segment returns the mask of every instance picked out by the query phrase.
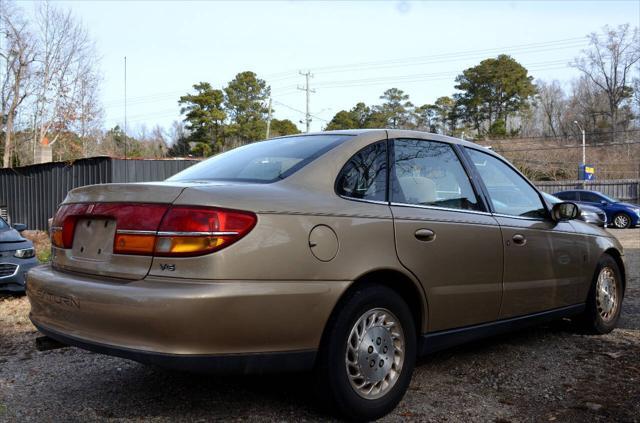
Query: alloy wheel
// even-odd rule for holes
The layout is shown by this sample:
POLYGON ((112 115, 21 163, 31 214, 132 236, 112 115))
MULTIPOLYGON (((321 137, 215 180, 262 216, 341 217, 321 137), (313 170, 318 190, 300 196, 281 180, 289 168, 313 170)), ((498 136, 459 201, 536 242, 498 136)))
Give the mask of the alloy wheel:
POLYGON ((629 217, 623 214, 620 214, 614 217, 614 224, 617 228, 622 229, 627 228, 630 220, 629 217))

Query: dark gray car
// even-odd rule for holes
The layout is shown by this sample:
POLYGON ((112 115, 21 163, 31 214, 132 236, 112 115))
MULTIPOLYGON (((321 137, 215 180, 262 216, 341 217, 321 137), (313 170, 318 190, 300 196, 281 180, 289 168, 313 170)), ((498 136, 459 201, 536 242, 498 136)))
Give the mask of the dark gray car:
POLYGON ((12 227, 0 217, 0 291, 24 292, 25 288, 25 277, 27 272, 33 267, 38 264, 35 254, 35 250, 31 241, 21 236, 20 232, 26 229, 26 225, 17 223, 12 227))

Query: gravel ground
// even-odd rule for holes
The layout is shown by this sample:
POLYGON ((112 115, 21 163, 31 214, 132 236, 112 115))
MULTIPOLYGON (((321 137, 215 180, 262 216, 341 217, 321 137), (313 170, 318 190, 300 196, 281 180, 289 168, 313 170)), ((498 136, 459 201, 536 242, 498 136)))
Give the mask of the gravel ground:
MULTIPOLYGON (((542 421, 640 421, 640 229, 613 232, 625 246, 630 277, 619 328, 605 336, 588 336, 576 334, 568 324, 561 322, 467 345, 436 354, 420 361, 407 394, 395 411, 384 421, 486 421, 501 422, 542 421)), ((28 320, 28 300, 24 297, 6 297, 0 300, 0 421, 83 421, 92 420, 199 421, 223 420, 308 421, 325 420, 329 417, 317 411, 312 395, 310 376, 305 374, 256 377, 221 377, 175 373, 116 358, 99 355, 72 348, 41 352, 35 350, 34 343, 37 333, 28 320)))

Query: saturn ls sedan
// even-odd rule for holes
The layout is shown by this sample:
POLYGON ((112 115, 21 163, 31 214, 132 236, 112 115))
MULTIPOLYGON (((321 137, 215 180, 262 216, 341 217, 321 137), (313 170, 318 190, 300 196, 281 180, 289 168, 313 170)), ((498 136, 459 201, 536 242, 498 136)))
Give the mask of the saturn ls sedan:
POLYGON ((626 283, 622 245, 602 229, 578 220, 578 207, 569 201, 548 205, 535 187, 501 156, 475 144, 434 134, 396 130, 352 130, 292 136, 257 142, 213 157, 179 173, 164 182, 86 186, 71 191, 55 215, 52 229, 53 263, 33 269, 27 278, 32 321, 41 332, 64 344, 162 366, 199 371, 250 373, 314 370, 320 397, 343 417, 359 420, 377 419, 394 409, 407 390, 417 356, 467 341, 551 319, 570 317, 589 333, 609 333, 618 322, 626 283))

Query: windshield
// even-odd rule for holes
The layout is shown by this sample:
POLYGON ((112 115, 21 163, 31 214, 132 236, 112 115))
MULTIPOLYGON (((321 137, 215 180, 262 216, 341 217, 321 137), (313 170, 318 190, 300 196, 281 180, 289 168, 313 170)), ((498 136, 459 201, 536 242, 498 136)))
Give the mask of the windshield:
POLYGON ((9 228, 9 226, 6 222, 1 216, 0 218, 0 230, 4 230, 8 228, 9 228))
POLYGON ((169 181, 218 180, 268 183, 283 179, 300 169, 318 157, 346 140, 351 135, 304 135, 274 139, 254 143, 225 152, 195 165, 166 180, 169 181))

